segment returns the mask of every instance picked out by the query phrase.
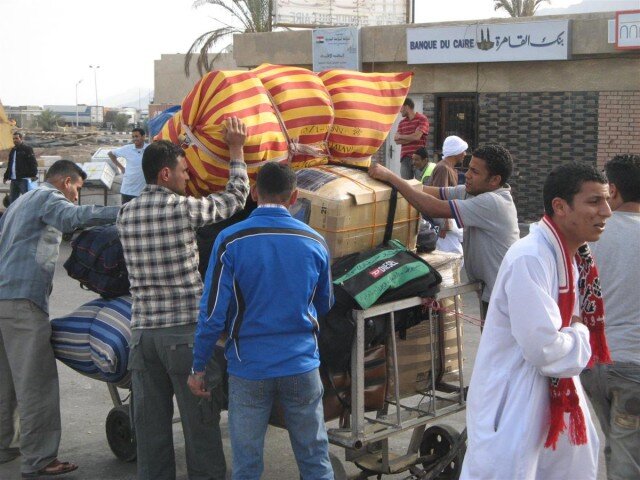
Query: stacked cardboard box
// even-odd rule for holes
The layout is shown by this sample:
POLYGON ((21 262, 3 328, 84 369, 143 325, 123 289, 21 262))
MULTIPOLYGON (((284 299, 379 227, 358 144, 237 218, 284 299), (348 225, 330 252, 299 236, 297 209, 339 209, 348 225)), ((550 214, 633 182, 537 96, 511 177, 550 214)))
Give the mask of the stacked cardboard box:
MULTIPOLYGON (((325 238, 333 259, 372 248, 382 243, 388 216, 391 187, 369 177, 366 171, 339 166, 323 166, 302 169, 297 172, 299 194, 297 203, 291 209, 293 215, 306 223, 320 233, 325 238)), ((417 211, 402 196, 398 195, 393 227, 392 238, 399 240, 410 249, 415 249, 419 216, 417 211)), ((413 180, 409 182, 417 189, 421 188, 420 182, 413 180)))
MULTIPOLYGON (((461 323, 459 332, 456 331, 455 315, 453 298, 438 301, 443 310, 435 314, 433 323, 434 331, 430 333, 430 324, 428 319, 406 330, 404 337, 400 333, 396 333, 397 358, 399 375, 399 387, 401 399, 431 389, 432 356, 431 351, 432 346, 435 354, 436 380, 441 379, 448 380, 459 372, 457 336, 462 340, 463 331, 461 323)), ((463 255, 435 251, 428 254, 421 255, 430 265, 437 269, 443 278, 442 286, 451 286, 460 283, 460 269, 463 255)), ((394 373, 392 350, 389 345, 387 359, 388 379, 387 398, 391 399, 394 395, 394 373)))
POLYGON ((108 162, 87 162, 80 165, 87 174, 87 179, 85 180, 85 184, 90 185, 94 185, 106 187, 107 189, 111 188, 115 175, 115 171, 108 162))
POLYGON ((114 178, 110 189, 106 189, 106 187, 87 184, 80 190, 79 205, 97 205, 102 206, 106 205, 113 206, 117 206, 121 204, 120 188, 122 181, 122 175, 116 175, 114 178))

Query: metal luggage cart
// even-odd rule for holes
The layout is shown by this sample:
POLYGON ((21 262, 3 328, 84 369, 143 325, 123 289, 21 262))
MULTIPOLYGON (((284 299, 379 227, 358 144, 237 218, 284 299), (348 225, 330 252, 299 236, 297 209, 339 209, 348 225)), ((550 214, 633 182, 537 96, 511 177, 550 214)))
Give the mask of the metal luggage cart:
MULTIPOLYGON (((393 389, 386 402, 385 410, 365 414, 364 397, 364 372, 365 322, 367 318, 389 313, 387 321, 388 332, 395 332, 395 319, 394 312, 421 305, 423 299, 416 297, 374 306, 365 310, 354 310, 353 315, 356 325, 356 335, 352 346, 351 365, 351 411, 349 428, 328 428, 329 442, 345 448, 345 460, 355 463, 363 471, 355 478, 364 479, 409 471, 408 479, 458 478, 466 447, 466 429, 461 433, 446 425, 427 426, 435 421, 465 409, 466 394, 462 366, 462 350, 461 323, 458 296, 470 292, 481 293, 481 284, 477 282, 440 288, 434 300, 453 298, 455 309, 455 326, 459 372, 457 382, 453 384, 436 384, 435 375, 431 375, 429 388, 410 397, 401 398, 395 333, 388 335, 387 347, 393 360, 393 389), (390 452, 388 439, 409 430, 413 430, 406 454, 400 455, 390 452), (411 405, 407 402, 419 395, 423 399, 416 405, 411 405)), ((431 372, 435 372, 436 353, 433 340, 430 344, 431 372)), ((429 315, 429 330, 432 336, 435 330, 433 315, 429 315)), ((341 472, 336 471, 336 479, 346 478, 343 467, 341 472)))
POLYGON ((132 403, 130 402, 131 394, 130 379, 126 381, 118 384, 111 383, 107 383, 108 390, 114 406, 109 412, 106 419, 105 426, 107 440, 110 448, 116 457, 121 460, 127 462, 132 462, 137 458, 135 434, 133 426, 132 403), (123 398, 118 388, 128 389, 128 394, 123 398))

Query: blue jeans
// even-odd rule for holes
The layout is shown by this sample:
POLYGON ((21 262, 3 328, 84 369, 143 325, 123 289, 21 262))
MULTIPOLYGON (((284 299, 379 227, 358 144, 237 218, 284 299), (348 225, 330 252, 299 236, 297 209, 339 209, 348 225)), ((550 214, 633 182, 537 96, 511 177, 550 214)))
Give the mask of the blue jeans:
POLYGON ((328 454, 328 440, 325 427, 322 403, 323 390, 318 368, 304 374, 260 380, 249 380, 229 375, 229 412, 228 417, 233 456, 233 480, 259 480, 263 470, 263 456, 264 440, 274 400, 278 399, 282 407, 292 447, 302 480, 333 480, 334 476, 328 454))

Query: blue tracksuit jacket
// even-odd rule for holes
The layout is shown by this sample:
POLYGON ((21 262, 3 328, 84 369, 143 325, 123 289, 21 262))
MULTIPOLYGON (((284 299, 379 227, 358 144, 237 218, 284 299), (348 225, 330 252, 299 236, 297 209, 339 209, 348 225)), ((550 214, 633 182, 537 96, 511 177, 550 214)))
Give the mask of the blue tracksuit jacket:
POLYGON ((258 207, 249 218, 222 231, 215 241, 205 281, 194 345, 194 369, 201 372, 212 354, 215 343, 224 329, 227 333, 226 353, 229 374, 246 379, 257 380, 305 373, 319 366, 317 342, 318 325, 317 316, 325 314, 333 304, 329 254, 323 238, 307 225, 293 218, 284 207, 258 207))

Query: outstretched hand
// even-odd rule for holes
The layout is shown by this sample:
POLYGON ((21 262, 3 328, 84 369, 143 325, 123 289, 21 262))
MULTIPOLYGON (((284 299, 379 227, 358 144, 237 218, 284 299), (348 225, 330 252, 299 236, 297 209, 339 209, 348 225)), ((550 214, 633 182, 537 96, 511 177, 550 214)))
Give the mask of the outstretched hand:
POLYGON ((247 134, 247 129, 245 124, 238 117, 228 117, 225 122, 225 128, 224 139, 230 149, 243 146, 246 140, 247 134))

